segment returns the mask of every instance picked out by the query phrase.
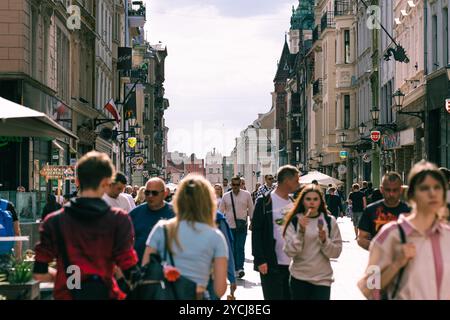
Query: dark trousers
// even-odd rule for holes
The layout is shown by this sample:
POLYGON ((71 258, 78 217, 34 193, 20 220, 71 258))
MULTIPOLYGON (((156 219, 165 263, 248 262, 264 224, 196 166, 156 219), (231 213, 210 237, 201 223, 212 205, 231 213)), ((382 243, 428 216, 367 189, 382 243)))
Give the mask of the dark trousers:
POLYGON ((245 245, 247 234, 247 230, 241 231, 236 231, 236 229, 231 229, 231 230, 233 237, 233 253, 235 264, 235 270, 237 271, 243 269, 244 269, 245 255, 245 245))
POLYGON ((308 282, 296 279, 291 276, 289 280, 290 292, 291 292, 292 300, 330 300, 331 288, 330 286, 322 286, 314 285, 308 282))
POLYGON ((289 279, 290 275, 289 271, 288 266, 279 265, 275 267, 268 267, 268 273, 265 275, 260 274, 264 298, 266 300, 290 300, 291 298, 289 287, 289 279))

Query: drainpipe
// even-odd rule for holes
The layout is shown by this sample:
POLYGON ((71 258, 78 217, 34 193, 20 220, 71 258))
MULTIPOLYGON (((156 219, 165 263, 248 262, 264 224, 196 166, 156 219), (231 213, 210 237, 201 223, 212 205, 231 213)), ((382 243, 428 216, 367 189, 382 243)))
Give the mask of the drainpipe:
POLYGON ((128 7, 129 5, 128 0, 125 0, 125 46, 128 47, 130 46, 129 35, 128 15, 128 7))

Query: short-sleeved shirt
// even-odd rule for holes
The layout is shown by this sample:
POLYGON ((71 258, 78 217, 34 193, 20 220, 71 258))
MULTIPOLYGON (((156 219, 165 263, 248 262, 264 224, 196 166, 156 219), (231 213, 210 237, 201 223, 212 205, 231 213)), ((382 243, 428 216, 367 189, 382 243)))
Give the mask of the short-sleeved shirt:
POLYGON ((276 192, 271 192, 270 196, 272 200, 273 220, 273 234, 275 241, 275 251, 277 259, 279 265, 289 265, 291 261, 290 257, 285 253, 283 249, 285 242, 282 233, 284 222, 285 217, 288 213, 293 207, 293 202, 289 199, 284 199, 277 195, 276 192))
MULTIPOLYGON (((401 215, 398 220, 405 233, 406 242, 414 244, 416 253, 415 257, 410 260, 406 266, 399 285, 397 294, 393 299, 406 300, 450 300, 450 267, 450 226, 442 222, 436 220, 430 229, 423 233, 416 229, 414 225, 401 215)), ((394 262, 396 257, 400 254, 401 246, 400 235, 397 223, 391 222, 383 227, 371 243, 370 248, 370 260, 371 266, 376 266, 383 270, 394 262)), ((391 298, 396 281, 392 280, 386 289, 387 293, 391 298)))
POLYGON ((410 209, 405 202, 400 202, 398 206, 392 208, 385 205, 384 200, 380 200, 373 203, 366 207, 360 220, 358 227, 360 229, 371 234, 372 239, 384 225, 392 221, 396 221, 401 213, 410 213, 410 209))
MULTIPOLYGON (((178 235, 178 240, 182 247, 181 250, 174 240, 171 244, 175 267, 179 270, 182 275, 202 286, 206 288, 210 277, 212 267, 213 259, 223 257, 228 258, 228 250, 226 241, 222 233, 217 229, 206 224, 197 222, 193 224, 187 222, 183 220, 179 222, 178 235)), ((164 256, 165 247, 164 242, 164 227, 165 221, 159 221, 150 234, 147 241, 147 246, 155 248, 162 257, 164 256)))
POLYGON ((171 205, 167 203, 159 210, 150 210, 150 209, 147 203, 143 203, 132 210, 129 214, 132 220, 133 225, 135 233, 135 245, 134 247, 138 256, 140 262, 141 260, 145 249, 145 245, 149 235, 154 226, 156 225, 159 220, 167 220, 173 218, 175 215, 171 205))
POLYGON ((119 209, 125 210, 128 214, 132 209, 132 208, 129 201, 128 201, 127 197, 122 194, 123 193, 119 194, 117 198, 114 198, 110 197, 106 192, 103 197, 103 200, 107 203, 112 207, 121 208, 119 209))
POLYGON ((363 199, 365 195, 360 191, 356 191, 358 192, 351 192, 349 196, 349 198, 352 202, 352 211, 355 212, 361 212, 364 210, 363 199))

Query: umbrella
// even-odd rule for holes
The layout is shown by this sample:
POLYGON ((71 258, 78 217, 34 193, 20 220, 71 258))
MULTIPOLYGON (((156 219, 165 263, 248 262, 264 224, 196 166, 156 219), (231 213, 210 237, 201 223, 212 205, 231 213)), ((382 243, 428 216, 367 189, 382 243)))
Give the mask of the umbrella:
POLYGON ((327 186, 330 184, 334 185, 338 185, 343 184, 343 182, 339 180, 322 173, 317 171, 312 171, 306 175, 300 177, 300 183, 303 184, 307 184, 312 183, 313 180, 317 180, 318 183, 323 186, 327 186))
POLYGON ((167 182, 166 187, 168 187, 171 193, 175 193, 176 189, 177 189, 178 185, 173 183, 168 183, 167 182))
POLYGON ((47 138, 51 140, 57 137, 60 138, 71 137, 78 140, 77 136, 51 119, 48 115, 30 108, 21 105, 0 97, 0 136, 11 136, 34 137, 38 137, 47 138))

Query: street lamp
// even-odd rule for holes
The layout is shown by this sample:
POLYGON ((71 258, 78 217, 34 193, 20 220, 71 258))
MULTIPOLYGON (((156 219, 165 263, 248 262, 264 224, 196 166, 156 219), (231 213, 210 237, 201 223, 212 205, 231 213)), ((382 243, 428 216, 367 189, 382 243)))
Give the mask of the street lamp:
POLYGON ((345 144, 347 135, 346 136, 345 132, 343 132, 339 135, 340 139, 340 142, 343 144, 345 144))
POLYGON ((394 131, 397 129, 397 125, 395 123, 379 124, 380 110, 377 106, 373 106, 371 110, 370 111, 373 122, 374 127, 386 128, 390 129, 394 131))
MULTIPOLYGON (((424 123, 425 115, 424 111, 413 112, 401 111, 404 101, 405 94, 399 89, 393 94, 394 103, 393 110, 398 114, 402 114, 412 116, 419 118, 424 123)), ((447 67, 447 73, 450 74, 450 71, 447 67)))
POLYGON ((128 122, 129 127, 135 127, 137 122, 137 120, 135 116, 133 115, 127 120, 128 122))
POLYGON ((378 107, 377 106, 373 106, 371 110, 370 111, 373 122, 376 127, 378 124, 380 113, 380 111, 378 107))
POLYGON ((393 95, 394 103, 395 101, 394 108, 395 108, 394 111, 396 112, 400 111, 403 105, 405 95, 399 88, 393 95))
POLYGON ((318 161, 320 165, 323 161, 323 157, 324 157, 322 153, 321 152, 318 156, 318 161))
POLYGON ((142 128, 139 124, 137 124, 133 126, 133 128, 135 132, 135 134, 139 136, 141 131, 141 127, 142 128))
POLYGON ((367 127, 362 121, 358 128, 359 130, 360 137, 361 135, 362 137, 365 133, 367 127))

